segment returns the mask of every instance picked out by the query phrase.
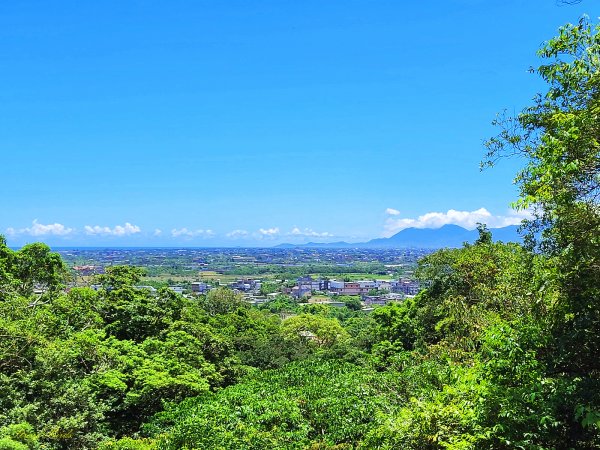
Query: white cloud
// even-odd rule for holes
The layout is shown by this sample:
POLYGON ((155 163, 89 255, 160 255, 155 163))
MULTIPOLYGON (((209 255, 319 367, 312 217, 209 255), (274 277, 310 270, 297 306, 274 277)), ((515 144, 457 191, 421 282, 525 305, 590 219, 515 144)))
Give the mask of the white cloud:
POLYGON ((139 226, 133 225, 126 221, 125 225, 117 225, 113 228, 106 226, 101 226, 97 225, 93 226, 87 225, 84 228, 86 234, 91 235, 103 235, 122 236, 126 236, 136 234, 141 232, 141 228, 139 226))
POLYGON ((248 231, 240 229, 236 229, 226 234, 226 237, 234 239, 238 238, 242 238, 247 236, 249 235, 248 231))
POLYGON ((407 228, 438 228, 444 225, 451 224, 458 225, 467 229, 475 229, 477 223, 485 223, 490 228, 498 228, 507 226, 520 224, 523 219, 532 217, 530 211, 521 211, 509 210, 506 215, 493 215, 486 208, 482 208, 472 211, 459 211, 451 209, 446 212, 430 212, 416 218, 394 218, 390 217, 385 221, 384 228, 384 236, 390 236, 397 232, 407 228))
POLYGON ((278 227, 275 227, 266 229, 260 228, 258 231, 259 235, 263 237, 273 237, 279 234, 281 232, 280 231, 278 227))
POLYGON ((171 232, 172 237, 182 237, 186 238, 201 237, 206 238, 213 237, 215 233, 209 229, 203 230, 205 229, 189 230, 185 227, 180 229, 172 229, 171 232))
POLYGON ((12 236, 23 234, 27 234, 31 236, 44 236, 48 235, 59 236, 65 236, 71 234, 74 230, 73 228, 69 228, 64 225, 59 223, 49 224, 39 224, 36 218, 32 223, 31 227, 16 229, 11 227, 6 229, 7 235, 12 236))
POLYGON ((385 211, 386 214, 395 216, 400 215, 400 211, 397 210, 392 208, 387 208, 385 211))
POLYGON ((154 230, 153 236, 158 236, 162 235, 162 230, 157 228, 157 229, 154 230))
POLYGON ((90 235, 103 234, 112 234, 112 229, 109 227, 101 227, 97 225, 93 226, 86 225, 84 228, 86 233, 86 234, 90 235))
POLYGON ((333 234, 332 234, 328 232, 317 232, 309 228, 304 228, 304 230, 299 229, 298 227, 294 227, 288 235, 303 237, 333 237, 333 234))

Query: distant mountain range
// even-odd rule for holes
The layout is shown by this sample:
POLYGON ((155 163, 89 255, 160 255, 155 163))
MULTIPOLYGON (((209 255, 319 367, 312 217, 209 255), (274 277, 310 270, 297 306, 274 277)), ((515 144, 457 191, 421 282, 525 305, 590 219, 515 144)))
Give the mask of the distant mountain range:
MULTIPOLYGON (((277 245, 276 248, 428 248, 461 247, 464 242, 473 243, 478 237, 478 230, 468 230, 456 225, 445 225, 440 228, 434 229, 429 229, 407 228, 388 238, 383 238, 373 239, 367 242, 361 243, 334 242, 330 243, 316 243, 312 242, 298 245, 286 243, 277 245)), ((494 241, 513 242, 522 242, 522 239, 518 233, 518 225, 501 228, 489 229, 491 230, 494 241)))

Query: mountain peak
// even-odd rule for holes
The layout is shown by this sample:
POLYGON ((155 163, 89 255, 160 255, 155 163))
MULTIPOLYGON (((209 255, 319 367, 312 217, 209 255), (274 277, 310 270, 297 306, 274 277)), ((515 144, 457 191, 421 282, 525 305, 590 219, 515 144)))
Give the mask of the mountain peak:
MULTIPOLYGON (((466 242, 473 243, 478 237, 478 230, 468 230, 458 225, 452 224, 446 224, 438 228, 407 228, 402 230, 388 238, 383 238, 373 239, 367 242, 350 244, 345 242, 325 243, 311 243, 299 245, 287 244, 281 244, 276 247, 283 248, 306 247, 341 248, 355 247, 362 248, 429 248, 460 247, 466 242)), ((518 226, 512 225, 507 227, 491 229, 493 239, 497 241, 500 240, 506 242, 521 242, 522 240, 518 233, 518 226)))

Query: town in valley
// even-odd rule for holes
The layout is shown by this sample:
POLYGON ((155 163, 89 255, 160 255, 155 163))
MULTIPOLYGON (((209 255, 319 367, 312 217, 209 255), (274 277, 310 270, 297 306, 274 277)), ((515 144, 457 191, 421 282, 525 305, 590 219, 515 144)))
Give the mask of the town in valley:
POLYGON ((420 283, 416 280, 414 270, 419 259, 432 250, 411 248, 402 249, 256 248, 63 248, 57 249, 72 270, 73 278, 72 286, 89 286, 95 289, 101 288, 95 281, 95 276, 103 274, 106 268, 117 265, 130 265, 144 268, 146 276, 138 287, 148 289, 153 292, 163 287, 189 297, 205 294, 218 287, 227 287, 240 294, 251 305, 260 306, 282 295, 299 304, 320 304, 332 307, 345 307, 348 302, 367 311, 375 307, 416 295, 420 289, 420 283))

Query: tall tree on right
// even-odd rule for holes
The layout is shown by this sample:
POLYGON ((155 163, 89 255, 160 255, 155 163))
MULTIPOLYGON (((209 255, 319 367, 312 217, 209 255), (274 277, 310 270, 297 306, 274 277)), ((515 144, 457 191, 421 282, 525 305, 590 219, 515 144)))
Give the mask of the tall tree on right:
POLYGON ((551 305, 548 326, 554 340, 546 355, 549 374, 560 378, 568 396, 564 397, 564 414, 574 414, 570 438, 577 442, 580 432, 600 431, 600 25, 591 24, 586 16, 576 24, 568 24, 560 28, 558 35, 546 43, 538 52, 544 63, 531 71, 540 75, 547 84, 547 92, 535 96, 533 104, 514 117, 500 116, 495 122, 501 132, 486 143, 488 151, 483 166, 493 166, 500 158, 516 155, 525 159, 526 164, 514 180, 521 189, 516 207, 531 210, 534 217, 526 223, 532 248, 546 255, 556 268, 553 275, 559 282, 561 296, 551 305))

